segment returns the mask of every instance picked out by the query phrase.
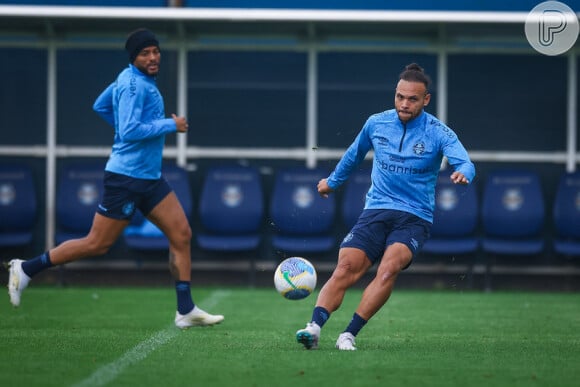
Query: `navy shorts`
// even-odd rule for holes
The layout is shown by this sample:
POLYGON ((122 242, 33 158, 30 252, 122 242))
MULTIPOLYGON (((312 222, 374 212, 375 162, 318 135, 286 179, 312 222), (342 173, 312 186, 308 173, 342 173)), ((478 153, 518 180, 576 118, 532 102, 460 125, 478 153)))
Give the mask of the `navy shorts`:
POLYGON ((387 247, 396 242, 404 243, 411 251, 414 257, 418 254, 424 243, 430 236, 431 223, 412 214, 403 211, 379 209, 380 210, 364 210, 351 230, 346 236, 342 242, 340 247, 353 247, 364 251, 371 262, 374 264, 382 258, 387 247))
POLYGON ((104 176, 104 191, 102 202, 98 205, 97 212, 102 215, 110 218, 122 220, 131 219, 136 209, 139 209, 145 216, 170 193, 172 189, 164 178, 156 179, 152 180, 148 179, 138 179, 111 172, 105 171, 104 176))

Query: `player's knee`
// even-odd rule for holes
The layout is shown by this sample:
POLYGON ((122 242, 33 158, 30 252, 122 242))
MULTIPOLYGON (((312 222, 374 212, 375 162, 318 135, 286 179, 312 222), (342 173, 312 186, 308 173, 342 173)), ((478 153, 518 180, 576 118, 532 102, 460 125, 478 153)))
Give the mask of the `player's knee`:
POLYGON ((357 274, 355 269, 350 262, 339 262, 336 267, 332 275, 336 280, 347 283, 351 281, 355 278, 357 274))
POLYGON ((389 282, 395 277, 391 271, 387 271, 380 273, 379 278, 382 283, 387 283, 389 282))
POLYGON ((192 230, 188 223, 187 225, 183 226, 180 233, 181 235, 181 240, 187 242, 185 243, 189 243, 192 237, 192 230))
POLYGON ((395 279, 398 275, 402 269, 399 265, 395 265, 389 264, 391 265, 385 265, 384 267, 380 267, 377 273, 377 278, 383 283, 388 283, 395 279))
POLYGON ((192 237, 192 232, 191 228, 188 224, 184 224, 186 225, 181 226, 172 234, 171 239, 172 244, 177 247, 184 246, 188 246, 192 237))
POLYGON ((189 241, 192 237, 192 231, 190 226, 187 223, 181 226, 180 226, 177 233, 177 237, 182 241, 189 241))
POLYGON ((90 256, 97 256, 106 254, 110 249, 112 245, 112 243, 106 243, 101 241, 97 241, 89 238, 87 240, 87 251, 90 256))

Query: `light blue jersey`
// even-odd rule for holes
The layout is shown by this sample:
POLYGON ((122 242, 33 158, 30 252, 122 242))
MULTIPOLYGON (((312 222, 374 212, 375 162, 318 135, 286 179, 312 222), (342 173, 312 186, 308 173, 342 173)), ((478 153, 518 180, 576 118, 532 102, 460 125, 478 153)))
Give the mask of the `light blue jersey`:
POLYGON ((164 104, 163 99, 156 85, 155 78, 142 73, 131 63, 128 68, 124 69, 119 75, 116 81, 104 90, 94 103, 93 109, 115 129, 115 136, 111 154, 104 170, 140 179, 159 179, 161 175, 162 155, 166 134, 177 131, 175 121, 171 118, 165 118, 164 104))
POLYGON ((335 189, 344 183, 370 150, 374 150, 374 156, 371 177, 371 186, 366 196, 365 209, 390 209, 408 212, 432 223, 435 201, 435 187, 443 156, 447 157, 449 163, 455 171, 460 171, 471 183, 475 175, 475 168, 463 146, 453 131, 432 115, 423 111, 418 117, 406 123, 401 122, 396 111, 393 109, 373 115, 369 118, 356 138, 345 153, 327 180, 329 187, 335 189))

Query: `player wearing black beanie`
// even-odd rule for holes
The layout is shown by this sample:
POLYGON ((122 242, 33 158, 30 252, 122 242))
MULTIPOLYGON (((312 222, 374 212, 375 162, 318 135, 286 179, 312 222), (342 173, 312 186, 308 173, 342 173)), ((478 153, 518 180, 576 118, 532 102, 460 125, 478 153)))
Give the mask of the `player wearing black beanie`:
POLYGON ((146 47, 155 46, 159 49, 159 43, 155 35, 150 31, 144 28, 140 28, 130 33, 128 37, 126 42, 125 47, 129 55, 129 60, 132 64, 141 50, 146 47))

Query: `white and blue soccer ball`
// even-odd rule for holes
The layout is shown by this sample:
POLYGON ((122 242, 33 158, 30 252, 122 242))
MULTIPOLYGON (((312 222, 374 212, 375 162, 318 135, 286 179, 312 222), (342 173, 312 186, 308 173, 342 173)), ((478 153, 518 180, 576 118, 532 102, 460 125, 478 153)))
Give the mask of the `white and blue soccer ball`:
POLYGON ((274 283, 277 291, 284 297, 291 300, 298 300, 303 299, 310 295, 315 290, 317 279, 317 274, 313 265, 306 259, 299 257, 292 257, 286 259, 279 264, 274 274, 274 283))

